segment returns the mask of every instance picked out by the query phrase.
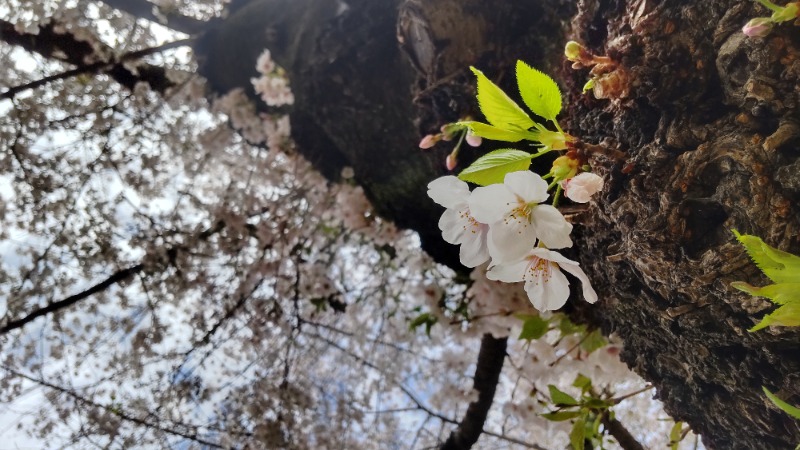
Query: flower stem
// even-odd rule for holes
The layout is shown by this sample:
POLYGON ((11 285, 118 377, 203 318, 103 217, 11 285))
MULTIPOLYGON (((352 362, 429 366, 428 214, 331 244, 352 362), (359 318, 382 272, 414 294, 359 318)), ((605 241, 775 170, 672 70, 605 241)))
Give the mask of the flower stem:
POLYGON ((756 1, 769 9, 774 12, 778 12, 784 9, 781 7, 775 4, 768 0, 756 0, 756 1))
POLYGON ((561 194, 563 190, 562 186, 559 184, 557 184, 556 193, 555 191, 553 202, 553 207, 557 207, 558 206, 558 202, 560 198, 561 194))

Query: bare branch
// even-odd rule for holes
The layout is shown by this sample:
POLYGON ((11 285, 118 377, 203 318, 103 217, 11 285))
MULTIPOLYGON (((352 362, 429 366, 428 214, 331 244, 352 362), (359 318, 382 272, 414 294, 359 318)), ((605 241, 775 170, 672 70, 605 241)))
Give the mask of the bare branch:
POLYGON ((444 450, 465 450, 471 448, 477 441, 483 431, 483 427, 492 404, 497 385, 506 354, 507 338, 498 339, 489 334, 485 334, 482 339, 474 377, 473 388, 479 392, 478 400, 470 404, 464 417, 446 441, 439 449, 444 450))
POLYGON ((207 26, 207 22, 178 14, 173 12, 168 12, 160 11, 161 16, 156 14, 157 5, 145 0, 99 0, 103 3, 113 8, 129 14, 135 17, 163 25, 176 31, 191 35, 194 35, 203 31, 207 26))
POLYGON ((64 309, 96 293, 101 292, 113 285, 128 279, 143 270, 144 264, 137 264, 137 265, 118 271, 105 280, 95 285, 88 289, 59 301, 54 302, 35 310, 22 318, 8 322, 4 326, 0 327, 0 335, 7 333, 12 330, 20 328, 39 317, 64 309))
POLYGON ((0 100, 13 98, 19 93, 24 91, 41 87, 55 81, 71 78, 82 74, 91 73, 108 73, 122 68, 122 62, 139 59, 145 56, 161 52, 170 49, 187 45, 191 43, 192 39, 184 39, 164 44, 159 46, 127 53, 111 62, 98 62, 90 64, 78 66, 77 68, 56 74, 22 85, 13 87, 0 94, 0 100))
POLYGON ((617 441, 620 446, 625 450, 645 450, 641 443, 638 442, 622 423, 616 419, 612 419, 606 414, 604 414, 602 420, 603 425, 608 431, 617 441))
POLYGON ((16 377, 23 378, 36 384, 47 388, 68 396, 80 403, 87 406, 102 409, 116 416, 125 421, 150 429, 159 431, 184 438, 212 448, 225 448, 216 443, 202 439, 197 434, 199 426, 173 422, 173 425, 185 427, 188 430, 179 430, 165 427, 159 423, 164 420, 158 418, 152 413, 147 414, 148 417, 156 417, 155 421, 133 416, 124 412, 119 408, 95 402, 78 394, 72 390, 43 380, 35 378, 17 371, 7 366, 0 366, 4 370, 16 377))
MULTIPOLYGON (((122 59, 113 57, 114 51, 109 47, 96 43, 102 51, 98 52, 92 44, 77 38, 71 32, 57 32, 57 24, 50 23, 41 27, 38 34, 32 34, 17 31, 12 23, 0 19, 0 40, 9 44, 19 46, 31 52, 39 54, 46 58, 58 60, 75 66, 79 69, 91 65, 91 69, 85 69, 79 73, 96 72, 103 72, 128 89, 133 89, 138 82, 147 82, 153 90, 163 94, 168 89, 176 85, 167 75, 167 70, 161 67, 144 64, 138 66, 135 73, 122 65, 122 59), (90 63, 86 61, 95 61, 90 63)), ((128 59, 134 59, 158 51, 189 44, 192 40, 188 39, 171 43, 164 46, 130 53, 128 59)))

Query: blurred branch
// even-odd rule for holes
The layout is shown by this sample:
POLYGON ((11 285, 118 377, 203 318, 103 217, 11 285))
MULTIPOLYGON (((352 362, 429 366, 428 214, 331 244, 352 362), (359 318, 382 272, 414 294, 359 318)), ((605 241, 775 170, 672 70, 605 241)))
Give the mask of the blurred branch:
POLYGON ((123 62, 139 59, 145 56, 158 53, 170 49, 187 45, 193 41, 190 39, 184 39, 164 44, 159 46, 127 53, 111 62, 98 62, 91 64, 79 66, 74 69, 56 74, 28 83, 10 88, 0 94, 0 100, 13 98, 19 93, 24 91, 41 87, 55 81, 71 78, 80 75, 88 73, 109 73, 119 69, 128 70, 121 66, 123 62))
POLYGON ((621 422, 616 419, 609 418, 608 414, 604 414, 602 418, 602 422, 605 428, 608 430, 609 434, 615 438, 622 449, 627 450, 646 450, 627 429, 621 422))
POLYGON ((483 431, 484 424, 491 406, 502 369, 505 357, 507 344, 507 338, 498 339, 489 334, 485 334, 482 339, 475 372, 473 379, 473 389, 477 390, 479 394, 478 400, 470 404, 464 417, 439 450, 467 450, 475 444, 483 431))
POLYGON ((39 317, 55 312, 73 305, 82 300, 96 293, 101 292, 113 285, 128 279, 143 270, 144 264, 137 264, 137 265, 118 271, 105 280, 80 293, 71 296, 63 300, 51 303, 41 308, 37 309, 25 316, 19 319, 10 321, 0 328, 0 335, 7 333, 12 330, 20 328, 39 317))
POLYGON ((176 31, 191 35, 196 34, 204 30, 207 26, 207 22, 172 12, 165 11, 156 5, 146 0, 99 0, 103 3, 113 8, 124 12, 137 18, 147 20, 164 26, 176 31))
POLYGON ((172 428, 168 428, 160 424, 164 420, 157 418, 153 421, 147 419, 156 415, 152 413, 147 413, 148 418, 142 418, 133 416, 124 412, 120 408, 113 405, 106 405, 95 402, 78 394, 72 390, 22 373, 4 365, 1 368, 13 376, 25 379, 38 385, 52 390, 68 396, 79 403, 89 407, 101 409, 125 421, 150 429, 159 431, 184 438, 211 448, 225 448, 216 443, 202 439, 198 434, 199 426, 173 422, 172 425, 178 427, 184 427, 185 431, 172 428))
MULTIPOLYGON (((63 300, 51 303, 41 308, 35 310, 22 318, 8 322, 0 328, 0 336, 12 330, 20 328, 39 317, 55 312, 73 305, 86 298, 96 293, 101 292, 115 284, 126 280, 141 272, 146 266, 142 263, 126 268, 115 273, 105 280, 80 293, 71 296, 63 300)), ((200 232, 197 236, 198 240, 202 241, 222 230, 225 226, 225 222, 219 221, 215 225, 200 232)), ((165 254, 173 261, 177 252, 185 249, 176 247, 168 248, 165 254)))
MULTIPOLYGON (((42 26, 37 34, 19 32, 12 23, 0 19, 0 41, 17 46, 47 58, 74 65, 84 73, 102 71, 119 83, 129 89, 133 89, 138 82, 147 82, 153 90, 163 94, 168 89, 176 85, 176 82, 170 79, 165 68, 142 63, 133 70, 126 68, 122 58, 114 57, 114 50, 96 39, 79 38, 70 32, 58 29, 58 24, 52 22, 42 26)), ((166 44, 163 46, 130 53, 128 59, 139 58, 150 53, 188 44, 192 41, 188 39, 166 44)), ((7 97, 7 92, 2 95, 7 97)))
MULTIPOLYGON (((438 418, 442 423, 446 423, 458 425, 457 432, 473 423, 468 421, 476 420, 480 417, 476 406, 473 410, 473 405, 480 404, 482 408, 487 396, 490 407, 498 380, 491 383, 492 377, 488 372, 497 360, 498 355, 494 352, 502 347, 499 357, 500 361, 495 368, 490 370, 498 372, 495 376, 499 380, 499 374, 502 368, 502 362, 505 357, 506 339, 496 339, 487 334, 483 339, 476 370, 475 388, 479 389, 486 383, 492 386, 486 386, 486 391, 481 391, 478 402, 471 404, 464 419, 460 423, 431 409, 406 386, 397 380, 392 380, 396 385, 408 398, 414 404, 415 408, 425 413, 430 417, 438 418), (484 348, 483 341, 490 341, 484 348)), ((305 330, 304 336, 315 338, 339 350, 365 366, 370 368, 385 376, 389 376, 377 366, 366 359, 352 352, 348 349, 324 336, 305 330)), ((480 424, 478 436, 482 433, 502 440, 535 450, 548 450, 538 445, 527 442, 498 433, 482 430, 488 408, 487 406, 480 424)))

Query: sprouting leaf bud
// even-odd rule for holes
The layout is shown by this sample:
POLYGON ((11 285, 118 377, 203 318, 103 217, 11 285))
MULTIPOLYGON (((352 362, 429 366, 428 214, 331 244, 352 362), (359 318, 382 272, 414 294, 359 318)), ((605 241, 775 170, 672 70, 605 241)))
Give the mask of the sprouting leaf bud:
POLYGON ((565 47, 565 55, 569 61, 579 61, 581 54, 584 50, 583 46, 575 41, 569 41, 565 47))

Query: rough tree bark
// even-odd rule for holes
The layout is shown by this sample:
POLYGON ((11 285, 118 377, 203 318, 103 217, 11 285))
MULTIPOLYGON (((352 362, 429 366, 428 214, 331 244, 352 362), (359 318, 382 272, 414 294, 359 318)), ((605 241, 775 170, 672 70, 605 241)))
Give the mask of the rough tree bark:
POLYGON ((756 5, 738 1, 686 1, 612 0, 497 2, 435 0, 383 1, 354 0, 347 3, 254 0, 230 16, 196 51, 205 61, 202 72, 219 91, 247 85, 256 55, 267 46, 290 71, 298 103, 292 114, 300 150, 333 179, 342 165, 351 165, 381 214, 420 232, 427 252, 455 268, 454 249, 441 242, 435 225, 439 212, 424 196, 426 182, 443 173, 444 147, 424 154, 414 146, 421 135, 468 114, 475 115, 468 64, 478 65, 502 84, 509 85, 512 64, 519 57, 555 75, 566 86, 568 131, 584 140, 624 152, 624 160, 592 159, 595 169, 607 177, 607 187, 597 204, 574 217, 578 234, 574 254, 587 269, 603 301, 589 308, 576 301, 570 313, 624 339, 623 360, 658 388, 658 396, 677 420, 687 421, 711 449, 792 448, 800 439, 800 426, 768 404, 759 386, 781 391, 788 400, 800 400, 798 334, 790 330, 773 330, 752 334, 746 331, 769 304, 734 293, 727 284, 736 279, 757 281, 757 271, 732 239, 731 228, 759 235, 781 248, 799 251, 797 210, 792 207, 800 190, 797 174, 797 122, 800 33, 788 24, 766 39, 745 39, 740 31, 742 24, 759 13, 756 5), (587 71, 572 71, 560 52, 567 39, 577 39, 598 54, 611 56, 627 76, 612 99, 597 100, 579 93, 587 71), (397 50, 395 22, 405 56, 397 50))
MULTIPOLYGON (((465 68, 474 64, 502 85, 512 88, 514 60, 522 59, 554 75, 565 89, 564 125, 573 136, 625 154, 619 161, 598 156, 590 160, 596 171, 606 176, 606 188, 595 205, 571 216, 577 228, 571 257, 580 259, 602 299, 596 306, 571 301, 568 314, 624 339, 623 360, 657 388, 657 395, 676 420, 687 421, 711 449, 785 449, 800 443, 800 425, 770 405, 761 392, 762 384, 792 403, 800 403, 800 356, 797 332, 790 329, 765 330, 751 335, 746 331, 770 304, 741 295, 728 288, 730 280, 760 281, 758 272, 733 240, 730 228, 758 235, 776 246, 798 253, 800 218, 794 205, 800 196, 798 120, 800 65, 800 34, 797 27, 785 23, 764 39, 745 39, 739 29, 750 18, 767 13, 756 4, 737 0, 662 0, 507 0, 492 2, 473 0, 348 0, 241 0, 225 19, 212 22, 195 47, 203 74, 218 93, 242 86, 255 98, 250 83, 257 55, 266 47, 289 72, 297 102, 290 115, 298 150, 334 181, 343 166, 350 165, 380 214, 420 233, 425 250, 440 261, 459 270, 455 248, 441 241, 436 224, 440 211, 425 195, 426 183, 444 173, 445 145, 424 153, 415 148, 419 138, 444 123, 477 113, 473 100, 473 78, 465 68), (572 70, 562 57, 563 44, 572 38, 619 63, 619 86, 601 101, 579 93, 588 73, 572 70)), ((462 154, 463 166, 476 156, 462 154)))

